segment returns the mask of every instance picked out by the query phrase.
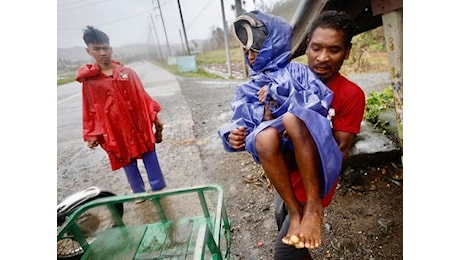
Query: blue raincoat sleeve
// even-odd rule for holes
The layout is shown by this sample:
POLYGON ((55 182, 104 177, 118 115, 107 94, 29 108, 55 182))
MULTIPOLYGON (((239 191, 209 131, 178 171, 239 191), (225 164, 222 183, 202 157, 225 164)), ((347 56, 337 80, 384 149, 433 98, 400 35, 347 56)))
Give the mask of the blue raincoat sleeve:
POLYGON ((235 96, 230 103, 233 114, 230 124, 223 127, 218 130, 218 133, 221 138, 226 151, 231 152, 244 151, 245 149, 236 150, 231 147, 228 141, 228 136, 231 130, 243 126, 249 135, 263 120, 264 108, 264 104, 259 101, 257 92, 261 89, 260 83, 258 84, 253 80, 239 85, 238 84, 235 96))

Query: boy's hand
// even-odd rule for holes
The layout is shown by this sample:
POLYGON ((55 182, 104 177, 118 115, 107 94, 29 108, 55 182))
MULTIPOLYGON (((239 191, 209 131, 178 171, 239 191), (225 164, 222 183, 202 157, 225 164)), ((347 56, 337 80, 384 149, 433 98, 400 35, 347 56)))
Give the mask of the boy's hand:
POLYGON ((231 130, 229 135, 228 138, 229 142, 231 147, 236 150, 243 149, 245 146, 245 138, 247 134, 246 129, 243 127, 241 126, 236 129, 231 130))
POLYGON ((162 136, 163 124, 161 120, 160 120, 157 115, 156 121, 154 122, 155 128, 155 135, 156 143, 161 143, 162 141, 162 136))
POLYGON ((99 145, 97 139, 93 139, 95 140, 88 140, 87 142, 87 146, 92 149, 95 147, 97 147, 99 145))
POLYGON ((266 85, 264 86, 259 90, 257 94, 258 94, 259 101, 262 103, 265 103, 266 96, 267 92, 267 88, 268 88, 266 85))

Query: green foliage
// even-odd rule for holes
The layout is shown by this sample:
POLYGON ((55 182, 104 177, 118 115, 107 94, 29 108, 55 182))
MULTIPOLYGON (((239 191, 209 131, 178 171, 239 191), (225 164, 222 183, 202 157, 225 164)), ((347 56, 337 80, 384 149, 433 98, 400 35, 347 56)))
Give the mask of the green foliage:
POLYGON ((379 121, 379 113, 383 110, 391 108, 394 108, 394 102, 393 91, 390 85, 382 91, 371 91, 369 96, 366 100, 366 106, 364 115, 364 119, 365 119, 374 124, 377 124, 379 121))
POLYGON ((69 77, 63 78, 57 80, 57 84, 58 86, 61 85, 69 83, 75 81, 75 77, 73 76, 69 77))
POLYGON ((359 49, 369 51, 385 51, 385 42, 384 31, 383 27, 376 27, 378 28, 364 32, 353 37, 352 44, 358 48, 356 49, 359 49))
POLYGON ((206 78, 221 79, 223 79, 224 78, 217 75, 210 73, 207 72, 201 69, 199 69, 195 72, 186 72, 180 73, 178 72, 174 74, 179 75, 185 77, 206 78))

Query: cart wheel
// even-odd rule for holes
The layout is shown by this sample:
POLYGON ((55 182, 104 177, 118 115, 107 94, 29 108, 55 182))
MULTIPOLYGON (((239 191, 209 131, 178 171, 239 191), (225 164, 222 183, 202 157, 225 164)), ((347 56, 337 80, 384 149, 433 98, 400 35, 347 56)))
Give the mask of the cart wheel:
MULTIPOLYGON (((94 235, 106 229, 112 228, 115 224, 108 206, 99 206, 90 209, 85 212, 77 219, 76 223, 86 238, 89 245, 94 241, 94 235)), ((64 259, 69 260, 80 259, 84 252, 83 249, 77 241, 73 239, 73 235, 69 234, 57 242, 57 259, 64 259)), ((88 201, 88 202, 98 198, 112 196, 116 195, 109 192, 102 191, 99 195, 88 201)), ((115 204, 115 208, 122 217, 123 213, 123 203, 115 204)))

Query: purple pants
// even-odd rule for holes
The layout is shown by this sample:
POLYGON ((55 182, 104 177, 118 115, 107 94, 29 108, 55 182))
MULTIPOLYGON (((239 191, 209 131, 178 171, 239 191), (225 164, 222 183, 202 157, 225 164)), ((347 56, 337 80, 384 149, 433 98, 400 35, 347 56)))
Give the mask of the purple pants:
MULTIPOLYGON (((164 178, 161 169, 159 165, 158 159, 155 151, 151 151, 143 154, 142 158, 147 174, 150 186, 152 191, 161 190, 166 186, 164 178)), ((134 193, 140 193, 145 192, 145 186, 137 164, 137 159, 133 159, 130 164, 123 167, 127 177, 129 183, 134 193)))

